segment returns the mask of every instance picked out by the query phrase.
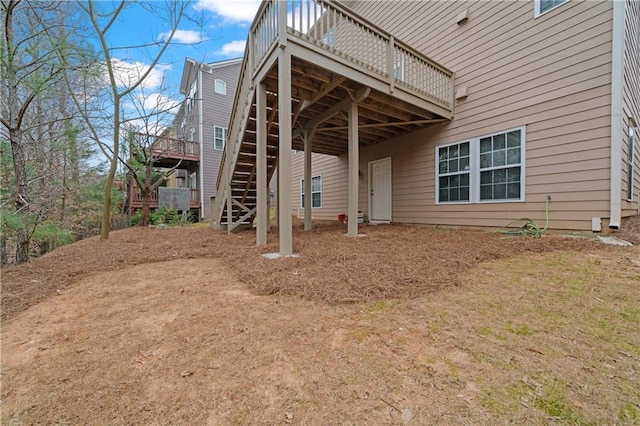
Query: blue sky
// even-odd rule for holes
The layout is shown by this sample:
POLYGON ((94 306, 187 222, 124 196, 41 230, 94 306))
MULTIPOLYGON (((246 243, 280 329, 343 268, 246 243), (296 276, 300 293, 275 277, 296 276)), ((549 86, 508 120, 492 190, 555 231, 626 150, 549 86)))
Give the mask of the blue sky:
MULTIPOLYGON (((146 108, 152 108, 160 102, 181 102, 185 97, 178 93, 185 57, 204 62, 214 62, 243 56, 248 29, 260 4, 260 0, 196 0, 190 5, 187 13, 188 17, 181 20, 174 38, 175 45, 170 46, 143 86, 146 108), (162 88, 166 88, 161 95, 149 95, 162 88)), ((131 3, 120 13, 120 18, 107 33, 108 44, 112 47, 118 46, 122 47, 146 44, 159 40, 170 28, 163 20, 151 13, 150 7, 162 7, 163 2, 148 2, 141 5, 131 3)), ((120 81, 127 81, 127 76, 137 76, 141 70, 147 69, 154 54, 154 48, 146 48, 113 49, 112 54, 120 70, 120 81)), ((116 3, 111 1, 97 1, 97 7, 105 11, 112 11, 116 3)), ((125 106, 132 109, 131 104, 125 106)))

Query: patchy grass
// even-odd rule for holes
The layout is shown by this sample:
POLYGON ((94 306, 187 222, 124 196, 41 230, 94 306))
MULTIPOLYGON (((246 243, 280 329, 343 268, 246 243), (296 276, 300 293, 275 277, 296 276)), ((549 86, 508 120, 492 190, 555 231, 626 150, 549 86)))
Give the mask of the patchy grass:
MULTIPOLYGON (((638 328, 638 302, 640 298, 640 280, 635 265, 628 257, 618 258, 608 253, 593 253, 577 256, 571 253, 557 252, 550 254, 519 256, 515 258, 482 264, 466 275, 463 287, 469 291, 465 309, 457 313, 455 324, 456 334, 466 325, 476 325, 461 340, 464 349, 480 363, 493 370, 492 374, 480 378, 482 393, 480 403, 496 415, 504 414, 516 421, 557 420, 571 424, 634 423, 640 406, 640 382, 637 372, 640 365, 640 332, 638 328)), ((459 295, 454 301, 462 305, 459 295)))

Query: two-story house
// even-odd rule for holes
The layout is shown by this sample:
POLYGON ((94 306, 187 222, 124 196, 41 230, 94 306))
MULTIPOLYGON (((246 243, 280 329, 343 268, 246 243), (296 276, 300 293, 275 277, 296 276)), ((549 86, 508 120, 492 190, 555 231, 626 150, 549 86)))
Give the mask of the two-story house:
MULTIPOLYGON (((624 217, 638 214, 640 199, 640 150, 637 143, 640 123, 640 1, 531 0, 515 2, 427 1, 400 3, 394 1, 264 1, 251 27, 229 134, 233 142, 225 153, 226 161, 219 177, 215 218, 230 230, 258 216, 257 244, 266 242, 266 179, 276 165, 279 171, 280 254, 292 254, 291 213, 304 208, 306 229, 311 226, 311 217, 333 219, 341 212, 353 218, 362 210, 370 221, 488 227, 499 227, 517 218, 528 218, 552 229, 571 230, 619 229, 624 217)), ((358 234, 357 221, 349 220, 348 235, 358 234)))
POLYGON ((200 220, 209 220, 211 216, 210 208, 211 200, 216 194, 215 182, 218 174, 223 150, 226 144, 228 123, 233 104, 242 59, 234 59, 211 63, 204 63, 186 58, 183 70, 180 88, 180 93, 185 95, 185 100, 174 120, 174 127, 178 138, 193 142, 199 146, 199 161, 197 169, 185 176, 187 185, 193 188, 199 188, 200 201, 202 208, 200 212, 200 220))

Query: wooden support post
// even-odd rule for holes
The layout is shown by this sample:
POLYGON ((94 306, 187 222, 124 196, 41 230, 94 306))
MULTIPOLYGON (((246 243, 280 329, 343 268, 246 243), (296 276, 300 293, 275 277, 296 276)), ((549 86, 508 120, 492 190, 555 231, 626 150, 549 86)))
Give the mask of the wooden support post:
POLYGON ((225 146, 225 156, 227 176, 227 183, 226 187, 227 195, 227 232, 231 234, 233 219, 232 196, 232 185, 233 169, 231 166, 232 162, 231 160, 233 155, 232 148, 236 143, 230 144, 228 140, 225 146))
POLYGON ((269 217, 268 202, 267 161, 267 139, 266 122, 267 118, 266 99, 266 85, 259 83, 257 89, 256 113, 257 123, 257 142, 256 147, 257 175, 256 180, 257 202, 257 218, 256 241, 256 246, 265 245, 267 242, 267 233, 269 217))
POLYGON ((282 48, 278 58, 278 78, 279 132, 278 176, 279 186, 278 190, 279 204, 279 243, 281 256, 288 256, 293 254, 292 216, 291 205, 291 149, 292 145, 291 100, 291 54, 282 48))
POLYGON ((357 237, 358 235, 358 179, 359 157, 358 115, 358 105, 354 102, 349 105, 348 110, 348 121, 349 125, 348 136, 348 230, 347 235, 357 237))
MULTIPOLYGON (((280 187, 279 170, 277 164, 276 167, 275 173, 277 173, 276 178, 276 190, 275 211, 275 227, 279 229, 280 219, 280 209, 279 205, 280 201, 280 194, 281 190, 280 187)), ((276 159, 276 164, 278 161, 278 159, 276 159)))
POLYGON ((304 207, 304 230, 308 231, 312 229, 312 180, 311 147, 311 141, 312 135, 305 131, 304 138, 304 195, 305 200, 304 207))

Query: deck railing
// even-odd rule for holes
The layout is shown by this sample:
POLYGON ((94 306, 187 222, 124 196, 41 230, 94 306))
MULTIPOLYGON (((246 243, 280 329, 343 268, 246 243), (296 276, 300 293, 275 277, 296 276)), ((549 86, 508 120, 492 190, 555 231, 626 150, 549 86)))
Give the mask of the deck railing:
POLYGON ((152 150, 154 156, 173 157, 182 157, 186 156, 195 157, 199 157, 199 144, 191 141, 166 137, 158 137, 151 146, 152 150))
MULTIPOLYGON (((133 207, 141 206, 144 201, 144 198, 141 191, 140 191, 135 183, 130 184, 129 197, 131 203, 133 207)), ((190 203, 191 207, 198 206, 200 205, 200 188, 190 188, 190 203)), ((149 199, 150 205, 153 207, 157 207, 158 201, 158 190, 151 192, 149 199)))
POLYGON ((253 73, 259 69, 268 53, 274 48, 279 37, 279 16, 283 15, 284 5, 278 7, 278 3, 286 3, 286 31, 289 36, 317 47, 326 52, 329 57, 333 56, 345 59, 355 66, 378 75, 389 82, 392 88, 396 85, 425 97, 439 106, 451 110, 453 103, 453 73, 409 46, 397 40, 391 35, 337 3, 326 0, 290 0, 279 2, 270 0, 263 3, 250 30, 249 39, 250 68, 253 73))

